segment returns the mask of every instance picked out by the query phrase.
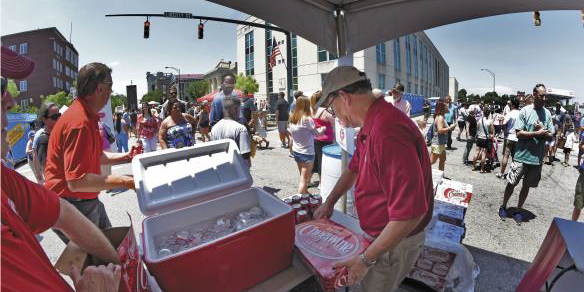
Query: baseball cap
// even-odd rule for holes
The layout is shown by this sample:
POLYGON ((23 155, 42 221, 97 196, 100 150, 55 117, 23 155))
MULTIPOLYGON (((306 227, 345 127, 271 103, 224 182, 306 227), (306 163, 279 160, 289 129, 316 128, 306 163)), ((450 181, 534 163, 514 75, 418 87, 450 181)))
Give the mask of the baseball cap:
POLYGON ((28 136, 28 138, 30 138, 34 136, 35 135, 35 131, 29 131, 28 136))
POLYGON ((5 46, 1 46, 1 76, 8 78, 17 79, 22 79, 26 77, 31 74, 35 66, 35 62, 31 59, 25 56, 19 54, 11 50, 5 46))
POLYGON ((392 89, 400 92, 404 92, 404 90, 405 90, 403 85, 400 83, 396 83, 392 89))
POLYGON ((316 108, 320 107, 330 94, 343 88, 349 85, 362 81, 367 80, 366 74, 360 71, 352 66, 339 66, 329 72, 326 78, 322 91, 323 95, 316 104, 316 108))

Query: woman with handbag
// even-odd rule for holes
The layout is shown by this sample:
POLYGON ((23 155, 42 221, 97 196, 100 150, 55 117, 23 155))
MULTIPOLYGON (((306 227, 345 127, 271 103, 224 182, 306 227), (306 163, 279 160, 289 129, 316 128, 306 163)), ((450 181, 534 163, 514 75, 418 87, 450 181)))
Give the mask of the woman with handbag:
POLYGON ((494 138, 495 129, 494 125, 493 120, 489 119, 490 109, 487 107, 485 107, 484 112, 484 116, 478 121, 477 126, 477 137, 476 142, 477 148, 476 154, 473 160, 473 171, 478 170, 476 163, 480 156, 480 172, 485 174, 485 164, 487 156, 491 153, 492 145, 494 138))

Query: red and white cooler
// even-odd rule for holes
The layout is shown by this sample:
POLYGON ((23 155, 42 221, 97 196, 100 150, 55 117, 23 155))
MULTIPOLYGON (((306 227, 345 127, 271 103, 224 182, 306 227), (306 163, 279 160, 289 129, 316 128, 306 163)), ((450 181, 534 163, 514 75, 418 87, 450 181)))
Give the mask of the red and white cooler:
POLYGON ((156 279, 163 291, 168 292, 189 291, 222 292, 241 291, 252 287, 289 266, 292 262, 295 233, 295 219, 291 207, 276 197, 258 188, 250 188, 253 182, 247 164, 242 158, 235 143, 230 140, 220 140, 195 145, 191 147, 153 152, 138 155, 133 160, 132 165, 140 209, 147 217, 143 222, 142 245, 144 249, 144 259, 149 271, 156 279), (252 206, 258 206, 272 215, 269 219, 206 243, 168 256, 160 256, 154 241, 154 237, 164 233, 183 228, 252 206))

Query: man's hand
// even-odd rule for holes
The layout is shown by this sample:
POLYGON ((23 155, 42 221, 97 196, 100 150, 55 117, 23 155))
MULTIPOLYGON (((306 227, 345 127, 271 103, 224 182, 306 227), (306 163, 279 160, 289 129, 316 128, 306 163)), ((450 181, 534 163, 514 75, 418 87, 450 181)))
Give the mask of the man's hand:
POLYGON ((84 271, 82 276, 78 269, 74 267, 72 271, 71 277, 74 283, 75 289, 78 292, 86 292, 84 291, 93 292, 101 291, 108 292, 118 292, 121 275, 121 267, 110 263, 107 267, 102 265, 97 267, 93 266, 87 267, 84 271))
POLYGON ((540 129, 535 132, 536 137, 544 137, 544 138, 549 135, 551 136, 551 133, 547 130, 543 128, 540 129))
POLYGON ((320 206, 319 206, 315 212, 314 211, 313 218, 314 220, 323 219, 323 218, 327 219, 331 217, 334 209, 325 202, 320 206))
POLYGON ((356 284, 361 281, 361 280, 366 274, 368 269, 363 262, 362 263, 357 254, 349 259, 344 261, 338 262, 334 264, 333 269, 338 270, 342 269, 345 266, 348 272, 347 286, 351 286, 356 284))
POLYGON ((135 189, 135 184, 133 176, 127 175, 123 175, 119 177, 121 179, 124 186, 124 188, 129 189, 135 189))
POLYGON ((126 154, 121 157, 120 158, 121 163, 131 163, 133 158, 132 152, 130 151, 126 153, 124 153, 126 154))

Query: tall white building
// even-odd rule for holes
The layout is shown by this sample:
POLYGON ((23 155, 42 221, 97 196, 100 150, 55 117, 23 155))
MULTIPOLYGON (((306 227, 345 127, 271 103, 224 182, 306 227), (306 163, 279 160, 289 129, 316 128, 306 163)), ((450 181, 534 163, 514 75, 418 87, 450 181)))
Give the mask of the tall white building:
POLYGON ((454 77, 450 77, 449 80, 449 94, 452 98, 454 102, 457 102, 458 100, 458 95, 459 87, 457 79, 454 77))
MULTIPOLYGON (((237 25, 237 51, 238 73, 242 73, 247 76, 253 76, 259 84, 259 91, 254 95, 258 101, 265 100, 269 97, 274 97, 280 91, 287 92, 287 78, 286 66, 292 66, 293 74, 293 91, 299 90, 309 93, 320 90, 328 72, 337 66, 337 57, 314 44, 300 37, 293 35, 291 44, 292 50, 292 64, 286 64, 286 37, 284 33, 249 26, 237 25), (269 63, 274 37, 282 55, 277 57, 277 62, 275 68, 270 68, 269 63)), ((403 83, 406 92, 427 96, 444 96, 448 94, 449 80, 449 67, 432 42, 423 31, 400 37, 360 51, 353 54, 353 65, 360 70, 365 72, 370 79, 374 88, 389 89, 397 82, 403 83)), ((245 21, 263 24, 268 24, 262 20, 250 15, 245 21)))

